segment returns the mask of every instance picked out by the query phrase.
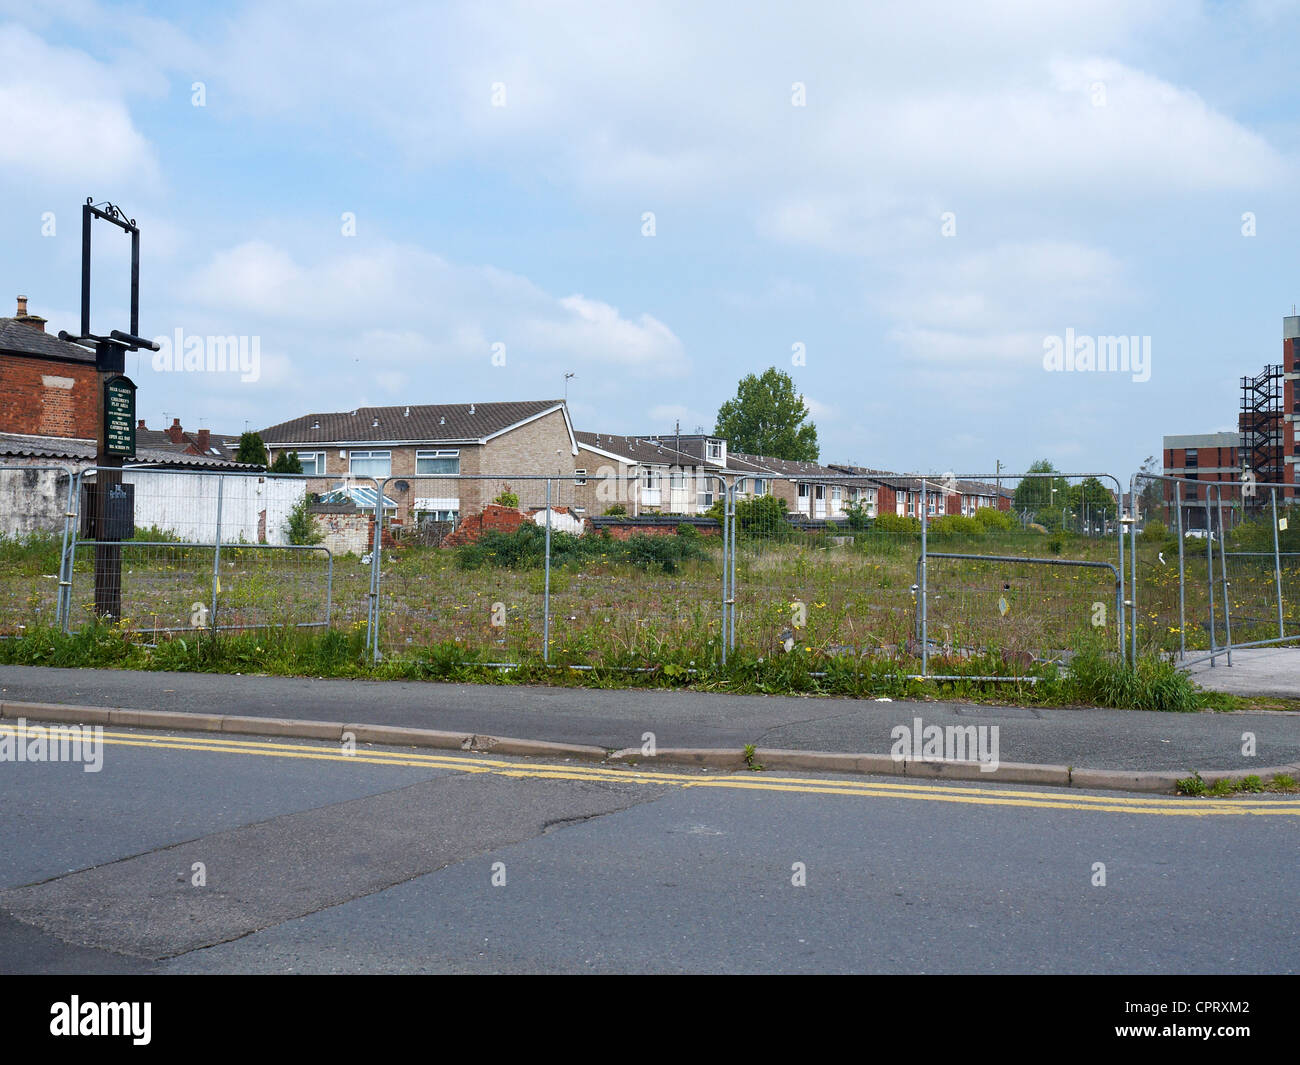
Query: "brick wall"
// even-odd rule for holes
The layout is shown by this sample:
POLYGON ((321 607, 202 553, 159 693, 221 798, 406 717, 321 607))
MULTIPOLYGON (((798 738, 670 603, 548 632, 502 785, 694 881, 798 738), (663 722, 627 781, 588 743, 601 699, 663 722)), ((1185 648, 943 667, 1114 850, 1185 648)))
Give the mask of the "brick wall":
POLYGON ((24 356, 0 355, 0 432, 96 440, 98 434, 98 376, 93 366, 24 356))
POLYGON ((451 547, 476 541, 487 531, 514 532, 531 519, 520 510, 489 503, 482 511, 464 518, 454 533, 444 539, 442 547, 451 547))

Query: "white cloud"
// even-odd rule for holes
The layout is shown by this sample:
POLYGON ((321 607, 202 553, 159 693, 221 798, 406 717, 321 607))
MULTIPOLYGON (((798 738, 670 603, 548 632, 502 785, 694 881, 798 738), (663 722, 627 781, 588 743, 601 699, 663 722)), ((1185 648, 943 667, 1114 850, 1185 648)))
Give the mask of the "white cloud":
POLYGON ((0 171, 36 178, 61 190, 71 185, 80 188, 92 180, 99 185, 136 179, 152 185, 157 180, 157 162, 154 150, 134 124, 113 71, 78 50, 52 47, 20 25, 0 25, 0 114, 5 115, 6 136, 0 140, 0 171))

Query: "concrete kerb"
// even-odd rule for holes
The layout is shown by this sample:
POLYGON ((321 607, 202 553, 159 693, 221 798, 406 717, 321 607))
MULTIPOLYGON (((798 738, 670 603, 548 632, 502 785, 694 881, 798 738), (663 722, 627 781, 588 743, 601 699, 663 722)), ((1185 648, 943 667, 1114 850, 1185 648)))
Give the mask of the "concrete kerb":
MULTIPOLYGON (((738 771, 749 768, 744 751, 713 748, 659 748, 652 757, 633 747, 611 752, 595 746, 405 727, 285 719, 26 702, 0 701, 0 719, 24 719, 50 722, 340 741, 350 733, 357 743, 431 748, 516 756, 573 759, 649 767, 660 764, 738 771)), ((803 770, 926 779, 978 780, 1088 789, 1175 793, 1177 782, 1198 772, 1111 770, 1001 762, 995 770, 984 771, 979 762, 924 762, 896 760, 890 755, 758 748, 753 754, 753 762, 765 770, 803 770)), ((1300 763, 1250 769, 1198 771, 1208 785, 1221 778, 1236 782, 1253 775, 1265 780, 1282 773, 1300 779, 1300 763)))

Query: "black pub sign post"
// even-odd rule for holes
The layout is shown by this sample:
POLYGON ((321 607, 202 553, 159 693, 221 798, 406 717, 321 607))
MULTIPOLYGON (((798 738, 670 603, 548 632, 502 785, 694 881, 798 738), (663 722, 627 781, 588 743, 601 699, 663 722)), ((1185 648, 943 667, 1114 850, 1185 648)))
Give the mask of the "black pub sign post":
POLYGON ((94 347, 101 390, 95 481, 84 496, 82 534, 95 542, 95 612, 97 616, 121 619, 121 542, 134 536, 133 485, 122 483, 122 463, 135 458, 136 430, 136 385, 124 375, 126 351, 158 350, 158 345, 139 336, 139 230, 136 222, 111 203, 97 204, 89 197, 82 210, 81 330, 76 337, 60 331, 60 340, 94 347), (96 218, 121 229, 131 239, 130 332, 112 330, 105 336, 91 332, 91 229, 96 218))

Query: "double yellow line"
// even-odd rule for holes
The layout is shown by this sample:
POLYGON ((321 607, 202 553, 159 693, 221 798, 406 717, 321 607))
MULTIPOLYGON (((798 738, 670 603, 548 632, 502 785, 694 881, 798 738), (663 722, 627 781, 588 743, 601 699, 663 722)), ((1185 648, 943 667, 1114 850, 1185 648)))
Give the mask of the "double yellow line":
MULTIPOLYGON (((780 776, 763 773, 724 773, 714 776, 698 772, 649 771, 630 767, 613 767, 587 763, 562 764, 499 760, 477 754, 403 752, 361 747, 351 753, 335 747, 266 740, 241 740, 183 735, 155 735, 104 730, 105 745, 389 766, 435 769, 518 778, 629 783, 686 788, 716 788, 869 798, 907 799, 968 805, 1024 807, 1095 812, 1201 817, 1208 816, 1279 815, 1300 816, 1300 799, 1266 798, 1196 799, 1095 796, 1076 792, 989 788, 978 784, 965 786, 780 776)), ((14 728, 19 735, 32 734, 31 725, 24 729, 14 728)))

